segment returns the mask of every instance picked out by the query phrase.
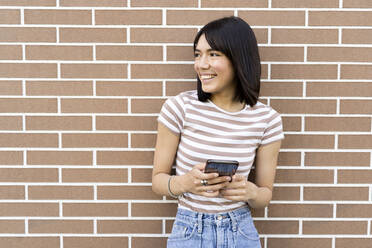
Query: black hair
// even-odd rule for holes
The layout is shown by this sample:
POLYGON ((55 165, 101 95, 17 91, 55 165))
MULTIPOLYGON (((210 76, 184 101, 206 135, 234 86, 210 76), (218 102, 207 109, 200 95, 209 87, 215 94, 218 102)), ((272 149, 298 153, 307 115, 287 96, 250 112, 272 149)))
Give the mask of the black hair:
MULTIPOLYGON (((235 73, 235 80, 237 83, 236 93, 233 99, 253 106, 256 104, 259 96, 260 87, 261 67, 260 58, 258 50, 257 41, 254 33, 248 23, 238 17, 231 16, 215 20, 205 25, 197 34, 194 40, 194 52, 201 36, 204 34, 207 41, 211 48, 214 50, 222 52, 231 62, 235 73)), ((203 91, 199 77, 197 75, 197 85, 198 99, 201 101, 206 101, 210 98, 211 94, 203 91)))

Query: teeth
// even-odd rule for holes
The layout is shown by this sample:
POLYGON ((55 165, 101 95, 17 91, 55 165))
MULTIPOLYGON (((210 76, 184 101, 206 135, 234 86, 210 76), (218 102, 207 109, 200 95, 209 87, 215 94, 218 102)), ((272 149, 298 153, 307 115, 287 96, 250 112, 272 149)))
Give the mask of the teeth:
POLYGON ((210 75, 212 74, 208 75, 201 75, 201 77, 199 78, 204 79, 209 79, 215 77, 215 75, 210 75))

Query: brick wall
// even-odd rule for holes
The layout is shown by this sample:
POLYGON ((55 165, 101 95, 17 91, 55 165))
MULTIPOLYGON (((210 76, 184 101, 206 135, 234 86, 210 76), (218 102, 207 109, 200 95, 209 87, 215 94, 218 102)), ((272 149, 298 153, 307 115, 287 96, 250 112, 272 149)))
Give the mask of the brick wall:
POLYGON ((195 87, 195 75, 193 71, 192 40, 198 29, 210 20, 229 15, 241 16, 251 24, 257 36, 262 60, 262 100, 282 113, 286 135, 280 155, 272 204, 266 209, 253 211, 264 248, 344 248, 348 247, 367 248, 372 246, 372 88, 372 0, 157 0, 0 0, 0 246, 16 248, 88 248, 163 247, 175 216, 175 201, 155 195, 151 190, 151 172, 156 130, 156 118, 162 104, 167 97, 195 87))

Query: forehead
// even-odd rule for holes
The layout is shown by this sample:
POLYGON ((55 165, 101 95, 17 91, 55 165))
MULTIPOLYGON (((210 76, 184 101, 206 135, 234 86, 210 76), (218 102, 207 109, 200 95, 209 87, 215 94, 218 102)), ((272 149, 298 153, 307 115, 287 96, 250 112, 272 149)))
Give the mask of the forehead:
POLYGON ((196 46, 196 50, 201 50, 199 51, 207 50, 211 50, 211 48, 205 37, 204 33, 203 35, 201 35, 196 46))

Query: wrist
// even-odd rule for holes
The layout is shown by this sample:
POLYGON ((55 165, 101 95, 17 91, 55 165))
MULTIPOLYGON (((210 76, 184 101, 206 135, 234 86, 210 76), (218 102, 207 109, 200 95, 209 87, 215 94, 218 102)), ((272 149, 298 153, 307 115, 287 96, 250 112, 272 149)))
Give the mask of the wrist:
POLYGON ((168 193, 168 195, 174 198, 178 198, 180 194, 177 194, 174 189, 175 188, 174 185, 174 180, 176 176, 170 176, 168 179, 167 187, 168 193))

